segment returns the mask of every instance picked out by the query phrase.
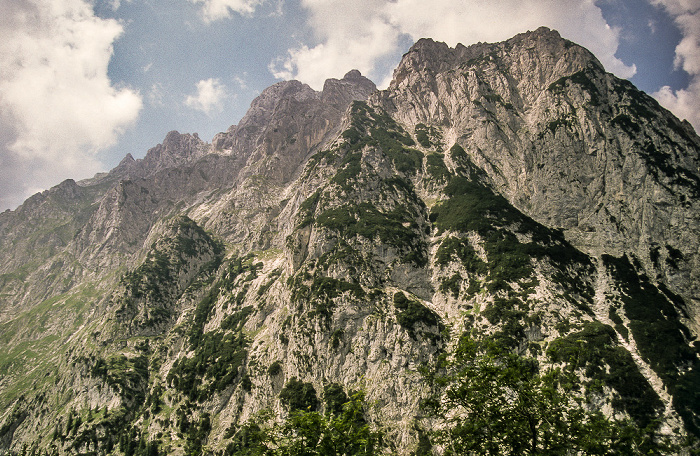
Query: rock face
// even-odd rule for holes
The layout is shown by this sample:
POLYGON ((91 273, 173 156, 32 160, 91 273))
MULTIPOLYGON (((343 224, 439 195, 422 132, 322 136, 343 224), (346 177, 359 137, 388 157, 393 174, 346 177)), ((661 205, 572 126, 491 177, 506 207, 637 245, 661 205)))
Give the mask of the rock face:
POLYGON ((316 92, 307 85, 296 81, 287 81, 276 84, 263 91, 237 126, 232 126, 228 132, 216 135, 213 141, 216 150, 228 150, 231 154, 244 156, 251 170, 246 172, 259 172, 274 183, 286 182, 309 154, 324 141, 329 139, 329 134, 336 133, 342 116, 351 102, 355 100, 365 100, 376 88, 375 84, 356 71, 349 72, 342 80, 328 80, 325 84, 322 92, 316 92))
POLYGON ((464 146, 477 165, 487 172, 494 187, 520 209, 546 226, 564 229, 570 241, 592 255, 632 253, 649 276, 663 281, 688 301, 687 311, 693 313, 689 322, 698 334, 698 272, 698 199, 700 162, 698 136, 650 97, 604 71, 602 66, 587 50, 561 39, 555 31, 540 29, 495 45, 458 46, 455 50, 429 40, 420 40, 397 67, 390 89, 377 96, 382 106, 406 124, 441 125, 444 136, 464 146))
POLYGON ((50 454, 128 453, 137 442, 166 454, 225 453, 237 428, 264 408, 284 415, 280 394, 293 378, 320 396, 328 384, 346 391, 363 390, 372 406, 366 419, 387 429, 386 438, 403 454, 411 454, 431 422, 422 419, 421 401, 431 392, 419 368, 449 350, 465 328, 546 365, 569 363, 564 353, 578 352, 577 373, 590 387, 589 406, 675 438, 700 434, 698 332, 700 137, 635 87, 606 73, 591 53, 544 28, 501 43, 451 47, 428 39, 417 42, 403 58, 388 89, 381 92, 357 71, 327 81, 321 93, 295 80, 276 84, 259 95, 243 119, 207 144, 195 136, 172 132, 141 161, 128 156, 111 172, 80 183, 67 181, 0 217, 0 453, 33 446, 50 454))

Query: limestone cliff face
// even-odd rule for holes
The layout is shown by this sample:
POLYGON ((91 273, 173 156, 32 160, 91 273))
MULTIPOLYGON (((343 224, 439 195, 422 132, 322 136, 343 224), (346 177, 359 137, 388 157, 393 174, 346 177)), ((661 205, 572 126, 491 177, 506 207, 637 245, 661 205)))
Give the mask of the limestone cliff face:
POLYGON ((260 96, 252 103, 251 107, 239 124, 230 128, 228 132, 216 135, 213 141, 215 149, 228 151, 235 156, 240 156, 251 169, 245 173, 259 173, 272 183, 283 182, 289 179, 312 150, 319 146, 323 141, 329 139, 328 134, 336 132, 341 117, 351 102, 355 100, 363 100, 376 90, 375 85, 355 70, 340 80, 333 79, 326 81, 322 92, 316 92, 308 86, 297 81, 287 81, 276 84, 264 90, 260 96))
POLYGON ((569 240, 592 255, 632 253, 650 276, 663 281, 688 301, 689 323, 697 334, 700 329, 698 263, 699 202, 700 139, 694 131, 629 83, 604 72, 602 65, 586 50, 560 38, 557 32, 542 28, 498 44, 451 48, 429 40, 420 40, 397 67, 391 87, 375 97, 378 103, 411 128, 420 123, 439 128, 444 138, 462 145, 476 164, 487 172, 495 188, 517 207, 544 225, 565 230, 569 240))
POLYGON ((306 159, 340 132, 341 118, 352 101, 365 99, 376 90, 375 85, 356 71, 351 71, 341 80, 327 80, 322 92, 316 92, 308 86, 295 81, 280 82, 267 89, 252 103, 251 108, 238 125, 231 127, 227 133, 221 133, 214 138, 215 150, 229 150, 232 161, 246 165, 231 180, 232 187, 226 192, 216 193, 203 204, 193 207, 190 215, 197 220, 203 220, 206 228, 222 233, 233 242, 242 243, 249 249, 267 249, 284 245, 284 237, 280 235, 289 220, 279 217, 290 198, 289 186, 298 175, 306 159))
POLYGON ((673 438, 700 433, 700 404, 694 394, 700 381, 697 339, 699 306, 697 302, 699 139, 694 132, 628 83, 609 75, 589 52, 544 28, 501 43, 451 47, 422 39, 404 56, 388 89, 381 91, 356 71, 328 81, 320 93, 297 81, 282 82, 263 91, 240 122, 208 143, 173 131, 141 161, 128 157, 112 172, 78 183, 70 181, 30 199, 17 210, 0 216, 0 453, 33 446, 54 455, 82 452, 121 454, 138 442, 170 455, 198 450, 224 454, 239 426, 265 408, 284 416, 280 393, 292 378, 309 385, 321 400, 326 386, 367 392, 367 420, 382 428, 399 453, 410 455, 430 421, 423 419, 422 400, 431 392, 419 368, 451 350, 455 339, 466 328, 546 365, 565 364, 572 349, 580 355, 579 376, 590 388, 588 403, 610 416, 625 417, 673 438))

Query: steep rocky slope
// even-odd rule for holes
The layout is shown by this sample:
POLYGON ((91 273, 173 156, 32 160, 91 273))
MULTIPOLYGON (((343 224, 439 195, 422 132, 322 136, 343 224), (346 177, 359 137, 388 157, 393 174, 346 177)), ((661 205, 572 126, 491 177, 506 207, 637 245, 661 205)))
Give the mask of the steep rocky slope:
POLYGON ((588 51, 565 40, 545 28, 495 45, 480 45, 450 49, 444 44, 422 39, 404 58, 389 89, 376 96, 378 103, 407 126, 423 123, 441 128, 444 136, 463 145, 476 164, 487 172, 494 187, 517 207, 544 225, 565 230, 567 238, 591 255, 633 253, 650 277, 661 280, 683 296, 693 317, 688 321, 698 333, 698 272, 698 194, 700 190, 698 137, 687 122, 681 122, 628 82, 610 76, 588 51))
POLYGON ((380 91, 356 71, 326 83, 321 93, 293 80, 266 89, 239 123, 206 144, 196 136, 172 132, 141 161, 128 157, 111 172, 80 183, 70 181, 30 199, 16 211, 0 215, 0 452, 21 451, 24 446, 49 454, 154 454, 229 454, 238 428, 265 408, 282 417, 287 411, 279 395, 298 383, 321 399, 325 389, 366 392, 368 420, 381 429, 397 453, 410 454, 431 425, 420 403, 432 392, 421 370, 452 349, 454 340, 466 329, 544 365, 571 365, 586 388, 588 406, 681 442, 685 435, 700 435, 698 259, 698 197, 700 137, 628 83, 609 75, 589 52, 544 28, 501 43, 451 47, 422 39, 404 57, 388 90, 380 91))

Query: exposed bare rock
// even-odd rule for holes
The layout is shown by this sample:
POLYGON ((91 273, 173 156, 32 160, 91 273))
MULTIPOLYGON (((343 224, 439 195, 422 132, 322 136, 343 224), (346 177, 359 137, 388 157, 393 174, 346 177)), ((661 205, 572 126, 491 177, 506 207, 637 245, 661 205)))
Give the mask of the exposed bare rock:
POLYGON ((487 172, 494 186, 518 208, 545 225, 565 230, 571 242, 592 254, 635 255, 649 276, 662 280, 688 301, 689 322, 697 335, 700 331, 699 290, 700 208, 697 197, 700 193, 700 138, 654 100, 631 85, 605 72, 601 64, 586 50, 563 39, 554 31, 542 28, 501 43, 449 48, 445 44, 422 39, 404 56, 389 90, 376 95, 376 101, 410 129, 421 123, 441 128, 443 136, 462 145, 476 164, 487 172))

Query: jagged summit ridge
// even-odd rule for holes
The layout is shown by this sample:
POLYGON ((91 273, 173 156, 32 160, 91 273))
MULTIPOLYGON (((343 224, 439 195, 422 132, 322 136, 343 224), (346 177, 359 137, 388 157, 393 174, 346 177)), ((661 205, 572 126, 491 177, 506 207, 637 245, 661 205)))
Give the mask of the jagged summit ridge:
POLYGON ((290 119, 295 119, 293 110, 308 111, 316 111, 322 104, 325 109, 334 109, 335 113, 328 110, 325 114, 334 116, 330 120, 336 120, 344 111, 350 101, 366 99, 377 88, 372 82, 355 70, 346 74, 342 80, 332 79, 327 80, 322 91, 317 92, 307 85, 297 81, 286 81, 280 82, 266 89, 252 102, 249 110, 238 125, 231 126, 226 133, 218 133, 213 140, 215 149, 231 149, 249 147, 261 131, 266 131, 271 124, 276 126, 272 128, 278 128, 279 118, 290 119), (241 146, 235 146, 233 142, 241 142, 241 146))
POLYGON ((399 86, 407 73, 418 73, 427 70, 436 74, 466 66, 472 63, 482 63, 497 60, 502 60, 501 64, 507 65, 516 78, 526 73, 528 78, 536 80, 540 84, 548 84, 565 74, 572 74, 589 66, 602 69, 600 62, 586 49, 562 38, 558 32, 542 26, 535 31, 520 34, 506 41, 498 43, 479 43, 467 46, 459 44, 453 49, 444 43, 425 38, 418 40, 405 55, 395 70, 392 87, 399 86), (542 77, 552 79, 551 81, 541 80, 542 77), (533 59, 539 60, 536 64, 533 59))
MULTIPOLYGON (((441 89, 452 91, 452 87, 441 87, 438 76, 442 75, 448 85, 455 75, 474 69, 476 77, 486 72, 499 72, 498 80, 488 79, 463 95, 469 100, 478 100, 479 92, 490 91, 506 100, 517 109, 525 109, 536 101, 550 85, 561 78, 581 72, 605 73, 602 65, 588 50, 562 38, 557 32, 543 27, 533 32, 524 33, 501 43, 479 43, 466 47, 460 44, 453 48, 430 39, 419 40, 404 57, 394 72, 394 78, 387 93, 391 94, 392 90, 404 90, 420 81, 428 91, 419 92, 421 96, 434 92, 439 98, 441 89)), ((453 118, 456 113, 447 111, 430 118, 438 113, 426 113, 420 121, 444 122, 446 118, 453 118)))

